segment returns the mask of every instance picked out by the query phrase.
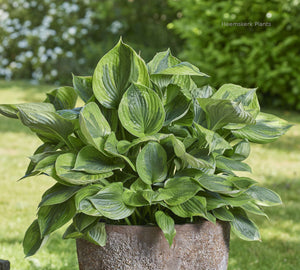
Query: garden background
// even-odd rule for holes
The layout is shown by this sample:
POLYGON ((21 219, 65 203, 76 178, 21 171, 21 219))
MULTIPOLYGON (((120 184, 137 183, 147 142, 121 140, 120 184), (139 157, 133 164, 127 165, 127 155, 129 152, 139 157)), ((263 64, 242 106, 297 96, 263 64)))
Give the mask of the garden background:
MULTIPOLYGON (((180 0, 100 0, 51 0, 0 0, 0 103, 16 103, 42 101, 45 93, 59 85, 71 85, 72 73, 76 75, 91 75, 98 61, 121 37, 147 60, 151 59, 156 52, 171 48, 173 54, 198 66, 201 71, 211 76, 208 80, 197 82, 204 85, 208 83, 217 88, 224 83, 232 82, 247 87, 258 87, 259 98, 264 111, 272 112, 296 125, 277 142, 264 146, 253 145, 249 162, 253 169, 253 178, 280 194, 284 205, 266 210, 271 219, 254 218, 261 229, 262 242, 248 243, 233 237, 231 243, 229 269, 300 269, 300 259, 296 252, 300 250, 300 168, 300 113, 300 0, 250 1, 234 0, 228 1, 180 0)), ((71 240, 61 241, 61 233, 56 233, 45 247, 34 257, 24 259, 21 245, 24 233, 36 214, 34 210, 40 199, 40 194, 52 184, 52 180, 43 176, 16 182, 23 174, 27 164, 26 157, 40 144, 29 130, 0 116, 0 258, 11 260, 12 269, 78 269, 76 258, 75 242, 71 240)))

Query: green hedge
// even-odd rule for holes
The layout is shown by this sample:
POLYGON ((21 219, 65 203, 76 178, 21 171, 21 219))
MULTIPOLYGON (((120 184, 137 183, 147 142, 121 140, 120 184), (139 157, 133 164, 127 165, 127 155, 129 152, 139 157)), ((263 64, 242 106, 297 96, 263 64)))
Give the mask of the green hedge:
POLYGON ((185 41, 184 50, 180 57, 194 63, 204 72, 210 75, 213 79, 211 83, 216 87, 228 81, 248 87, 259 87, 263 104, 271 106, 278 106, 293 109, 300 109, 300 4, 299 0, 249 1, 236 0, 224 1, 187 0, 183 1, 169 0, 169 4, 179 12, 180 18, 169 24, 167 28, 175 30, 185 41), (252 26, 231 26, 225 23, 252 23, 252 26), (256 23, 266 23, 260 26, 256 23))
POLYGON ((143 51, 143 57, 148 60, 152 58, 155 51, 164 50, 170 46, 176 49, 178 45, 176 35, 167 29, 166 25, 175 19, 175 12, 167 7, 167 0, 154 0, 150 2, 146 0, 135 1, 131 0, 126 1, 118 0, 24 0, 0 0, 0 76, 9 79, 24 78, 48 82, 69 83, 70 73, 90 75, 96 64, 99 57, 115 44, 122 35, 124 40, 129 42, 138 51, 143 51))

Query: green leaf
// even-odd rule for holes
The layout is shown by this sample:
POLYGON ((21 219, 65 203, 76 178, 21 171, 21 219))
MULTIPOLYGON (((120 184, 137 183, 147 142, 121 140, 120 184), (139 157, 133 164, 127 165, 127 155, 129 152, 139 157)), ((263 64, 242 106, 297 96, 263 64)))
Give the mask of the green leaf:
POLYGON ((247 203, 253 199, 247 194, 243 193, 239 194, 237 195, 239 196, 231 197, 220 195, 220 196, 226 203, 226 205, 229 205, 234 207, 238 207, 243 205, 247 203))
POLYGON ((204 197, 198 196, 194 196, 185 202, 181 204, 173 206, 170 206, 169 209, 176 215, 183 218, 190 218, 194 216, 199 216, 206 217, 206 200, 204 197))
POLYGON ((258 100, 256 93, 256 88, 252 89, 244 88, 238 85, 230 84, 225 84, 219 88, 217 92, 216 91, 212 97, 212 98, 217 99, 221 99, 230 100, 236 102, 240 102, 244 105, 245 110, 251 114, 253 118, 256 118, 260 110, 260 108, 258 100))
POLYGON ((124 140, 119 141, 117 145, 117 149, 119 153, 124 154, 130 150, 133 147, 141 143, 150 141, 154 141, 158 142, 163 139, 167 138, 172 135, 168 134, 165 134, 157 133, 156 134, 148 136, 141 137, 133 140, 131 142, 124 140))
POLYGON ((0 104, 0 114, 4 115, 4 116, 17 119, 19 110, 28 110, 36 112, 55 112, 55 109, 53 105, 49 103, 25 103, 23 104, 0 104))
POLYGON ((101 223, 99 222, 94 226, 87 232, 86 233, 84 238, 90 242, 103 247, 106 243, 106 236, 105 223, 101 223))
POLYGON ((224 207, 220 207, 222 208, 219 208, 212 210, 213 213, 216 218, 223 221, 233 221, 234 219, 234 217, 232 213, 224 207))
POLYGON ((125 190, 123 194, 122 195, 123 202, 127 205, 135 207, 139 207, 149 205, 149 202, 144 198, 143 194, 143 190, 134 191, 132 190, 125 190))
POLYGON ((256 204, 264 206, 273 206, 282 204, 282 202, 279 195, 273 191, 269 189, 262 187, 256 186, 252 186, 245 192, 249 195, 255 200, 256 204))
POLYGON ((72 219, 76 212, 75 203, 74 205, 74 200, 71 199, 63 203, 47 206, 43 206, 39 209, 38 214, 38 221, 42 237, 53 232, 61 227, 65 224, 71 219, 72 219))
POLYGON ((171 54, 170 50, 168 49, 167 51, 163 52, 157 53, 151 61, 147 64, 151 75, 189 75, 204 76, 208 77, 209 76, 199 71, 199 69, 195 66, 187 62, 182 62, 171 54))
POLYGON ((119 142, 118 141, 114 132, 112 132, 107 138, 107 139, 104 146, 104 150, 108 153, 114 156, 119 157, 126 161, 135 172, 136 170, 135 166, 133 163, 127 156, 120 154, 117 148, 119 142))
POLYGON ((76 193, 75 198, 75 203, 76 209, 79 209, 80 202, 84 199, 90 196, 94 195, 100 191, 103 187, 103 185, 99 184, 94 184, 90 185, 83 187, 76 193))
POLYGON ((211 176, 203 174, 200 178, 197 179, 197 180, 202 187, 208 190, 213 192, 224 193, 231 193, 233 189, 233 186, 231 182, 230 182, 225 178, 218 176, 213 175, 211 176))
POLYGON ((163 147, 159 143, 155 142, 148 142, 142 149, 140 153, 138 154, 136 164, 138 174, 141 179, 147 184, 151 184, 156 182, 160 182, 164 181, 167 175, 167 155, 163 147))
POLYGON ((199 104, 206 114, 206 118, 209 130, 216 130, 225 126, 230 123, 251 124, 255 124, 255 119, 251 115, 251 114, 245 111, 241 103, 234 102, 234 101, 218 99, 208 98, 198 98, 197 100, 199 104))
POLYGON ((80 106, 79 108, 69 109, 65 109, 56 111, 58 115, 59 114, 62 117, 68 120, 73 120, 73 123, 74 121, 77 126, 77 121, 74 120, 77 120, 79 118, 79 114, 81 109, 82 109, 80 106))
POLYGON ((250 144, 247 139, 245 139, 239 142, 240 143, 235 144, 231 150, 227 150, 224 154, 226 156, 230 157, 230 158, 238 161, 242 161, 246 159, 249 156, 250 152, 250 144))
POLYGON ((48 140, 52 141, 57 143, 62 141, 68 144, 67 137, 74 131, 74 126, 72 122, 63 118, 56 113, 52 112, 47 112, 43 111, 39 112, 36 112, 30 109, 20 109, 18 114, 23 124, 28 127, 34 132, 42 136, 48 140))
POLYGON ((97 149, 101 151, 103 149, 105 141, 105 136, 111 134, 111 129, 109 124, 101 112, 100 108, 98 107, 96 103, 92 102, 84 106, 80 113, 79 119, 80 125, 80 129, 85 138, 88 143, 92 145, 97 149))
POLYGON ((132 84, 123 96, 118 110, 119 118, 124 128, 132 134, 138 137, 141 137, 154 134, 158 132, 162 128, 165 118, 165 112, 162 103, 160 99, 154 91, 142 85, 132 84))
POLYGON ((94 206, 103 216, 113 220, 117 220, 125 218, 129 216, 133 213, 134 209, 133 207, 126 206, 123 201, 122 198, 123 191, 123 187, 122 183, 118 182, 117 183, 113 183, 105 187, 95 195, 88 198, 94 206))
POLYGON ((66 186, 59 184, 61 183, 57 183, 49 189, 43 194, 42 199, 39 205, 39 207, 47 205, 51 205, 63 203, 64 202, 71 198, 79 189, 79 187, 70 186, 66 186))
POLYGON ((51 174, 54 168, 57 157, 64 152, 60 151, 59 152, 55 152, 51 154, 51 152, 46 156, 36 163, 34 170, 35 171, 48 174, 48 175, 52 175, 51 174))
POLYGON ((155 213, 155 217, 157 224, 163 232, 168 242, 170 247, 171 247, 174 238, 176 234, 175 226, 174 221, 172 218, 163 212, 162 211, 158 211, 155 213))
POLYGON ((200 142, 202 141, 206 143, 206 145, 204 145, 209 147, 209 153, 214 151, 221 150, 230 149, 232 148, 230 144, 223 138, 217 133, 211 130, 207 129, 196 123, 194 123, 195 131, 196 135, 200 142))
POLYGON ((240 207, 247 212, 258 215, 264 216, 268 218, 267 214, 265 213, 264 212, 261 208, 254 203, 253 202, 249 202, 247 203, 240 206, 240 207))
POLYGON ((269 143, 274 141, 287 132, 287 131, 292 125, 288 124, 288 122, 273 115, 264 113, 259 113, 256 119, 256 124, 243 127, 242 129, 232 130, 233 135, 238 138, 247 139, 252 142, 263 144, 265 143, 269 143))
POLYGON ((99 217, 91 216, 87 215, 83 213, 78 213, 73 219, 73 223, 77 230, 81 232, 83 232, 84 231, 92 225, 96 223, 98 223, 99 217))
POLYGON ((92 76, 75 76, 73 73, 73 86, 77 93, 84 102, 87 102, 93 96, 92 81, 92 76))
POLYGON ((186 150, 184 144, 172 134, 162 139, 161 142, 162 145, 167 144, 171 144, 174 150, 175 155, 180 158, 183 162, 187 164, 189 167, 199 169, 205 171, 214 167, 206 161, 202 159, 194 157, 194 156, 186 152, 186 150))
POLYGON ((80 150, 76 158, 76 161, 73 170, 76 171, 81 171, 83 172, 92 174, 107 173, 124 167, 124 163, 120 160, 116 160, 115 158, 112 159, 105 156, 100 152, 97 150, 92 146, 86 146, 80 150))
MULTIPOLYGON (((28 166, 24 176, 21 178, 19 179, 21 180, 27 177, 29 177, 38 174, 38 172, 34 171, 35 167, 38 162, 44 158, 43 155, 40 159, 36 160, 31 160, 28 166)), ((55 146, 51 144, 45 143, 38 147, 34 153, 34 156, 42 153, 51 151, 55 150, 55 146)))
POLYGON ((190 106, 186 113, 180 118, 174 121, 173 124, 179 126, 192 126, 194 118, 194 114, 193 110, 190 106))
POLYGON ((29 227, 26 232, 23 241, 23 248, 25 256, 28 257, 34 255, 40 248, 46 240, 49 237, 42 237, 40 231, 40 230, 37 218, 29 227))
POLYGON ((233 211, 234 219, 230 222, 232 231, 240 238, 247 241, 251 241, 260 240, 260 234, 258 229, 255 223, 252 222, 246 215, 246 214, 240 211, 233 211))
POLYGON ((70 184, 77 185, 86 185, 86 184, 98 182, 103 179, 109 177, 114 174, 111 172, 102 173, 94 174, 90 174, 82 172, 74 171, 73 170, 75 163, 76 159, 76 155, 72 153, 67 153, 59 156, 56 161, 55 166, 56 172, 59 177, 65 181, 70 184))
POLYGON ((242 162, 237 160, 222 156, 217 156, 216 159, 216 167, 219 169, 227 171, 246 171, 251 172, 251 170, 250 166, 245 163, 242 162))
POLYGON ((239 189, 247 189, 252 186, 256 184, 258 182, 250 178, 246 177, 228 177, 228 180, 239 189))
POLYGON ((64 234, 63 235, 63 239, 73 239, 80 238, 84 236, 82 232, 78 231, 76 227, 75 227, 73 223, 66 229, 66 230, 64 234))
POLYGON ((167 86, 166 95, 166 101, 164 107, 166 114, 165 119, 164 126, 166 126, 175 121, 182 118, 184 116, 188 113, 190 107, 190 103, 188 99, 185 96, 185 95, 180 92, 180 87, 176 85, 171 84, 167 86))
POLYGON ((155 191, 150 188, 149 189, 143 190, 141 192, 143 196, 150 204, 150 205, 153 203, 161 202, 161 201, 169 199, 173 197, 173 193, 171 192, 166 192, 166 190, 159 189, 159 191, 155 191), (161 191, 163 192, 160 192, 161 191))
POLYGON ((77 99, 77 94, 74 89, 74 88, 65 86, 67 87, 62 87, 55 89, 48 93, 47 92, 47 97, 44 102, 51 103, 53 104, 56 110, 73 109, 75 106, 77 99))
POLYGON ((147 184, 144 182, 139 178, 133 182, 130 187, 130 188, 132 191, 147 190, 151 189, 151 185, 147 184))
POLYGON ((144 62, 136 53, 132 48, 125 44, 120 40, 116 46, 101 58, 94 72, 93 79, 93 87, 94 93, 99 102, 105 107, 111 109, 118 109, 118 106, 123 95, 132 82, 138 83, 146 86, 150 86, 150 81, 146 65, 144 62))
POLYGON ((171 196, 171 198, 165 200, 166 203, 172 206, 177 205, 183 203, 193 197, 198 191, 202 190, 201 186, 200 185, 197 181, 192 178, 188 177, 175 177, 177 178, 172 178, 167 180, 165 183, 164 188, 160 188, 159 191, 162 195, 166 194, 170 196, 171 196))

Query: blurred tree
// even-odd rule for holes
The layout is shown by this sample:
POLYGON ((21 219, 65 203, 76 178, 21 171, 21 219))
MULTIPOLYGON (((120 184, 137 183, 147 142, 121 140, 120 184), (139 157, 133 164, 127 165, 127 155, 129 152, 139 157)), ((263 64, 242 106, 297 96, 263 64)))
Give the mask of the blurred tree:
POLYGON ((277 106, 296 109, 300 109, 300 15, 300 0, 276 0, 268 1, 258 0, 252 1, 234 0, 226 1, 184 0, 186 1, 169 0, 169 4, 177 11, 181 13, 181 17, 169 24, 168 28, 173 30, 185 40, 184 49, 180 56, 199 66, 202 71, 212 76, 211 84, 216 87, 226 82, 231 82, 248 87, 259 87, 260 97, 265 105, 277 106), (233 25, 233 23, 245 23, 245 25, 233 25))
POLYGON ((137 50, 141 50, 144 58, 150 59, 156 51, 164 50, 171 46, 178 51, 180 44, 174 33, 167 29, 166 25, 176 18, 176 12, 168 7, 167 0, 130 0, 126 1, 120 0, 64 0, 1 0, 0 7, 0 76, 7 79, 18 78, 27 78, 39 81, 70 83, 72 71, 75 74, 89 75, 102 55, 116 43, 121 36, 137 50))

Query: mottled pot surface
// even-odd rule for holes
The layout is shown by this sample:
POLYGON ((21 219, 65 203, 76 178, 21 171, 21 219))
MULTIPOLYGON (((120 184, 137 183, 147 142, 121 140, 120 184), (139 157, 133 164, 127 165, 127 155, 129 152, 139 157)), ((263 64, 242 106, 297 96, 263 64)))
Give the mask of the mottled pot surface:
POLYGON ((116 269, 133 270, 198 270, 226 270, 227 268, 229 249, 230 227, 229 223, 218 221, 216 225, 208 221, 204 221, 198 224, 194 224, 174 225, 177 232, 172 245, 170 248, 162 232, 158 227, 148 226, 106 225, 107 237, 107 243, 105 247, 97 246, 81 239, 77 239, 77 251, 80 270, 118 270, 116 269))

